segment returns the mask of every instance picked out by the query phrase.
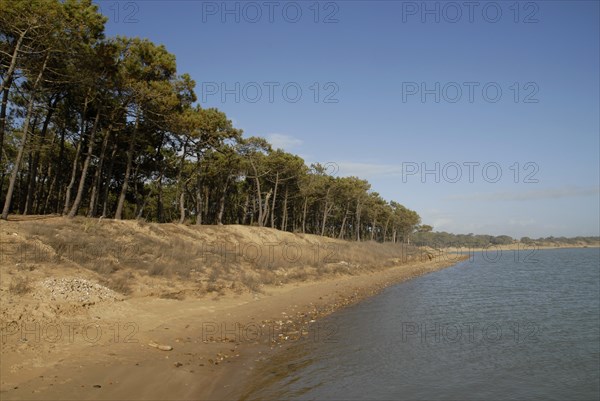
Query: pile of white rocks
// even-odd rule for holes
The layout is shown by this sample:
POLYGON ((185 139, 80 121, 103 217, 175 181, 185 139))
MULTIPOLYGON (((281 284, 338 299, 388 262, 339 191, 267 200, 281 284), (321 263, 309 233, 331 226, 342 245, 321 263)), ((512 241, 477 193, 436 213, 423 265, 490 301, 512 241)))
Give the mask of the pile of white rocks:
MULTIPOLYGON (((50 278, 40 282, 41 289, 50 296, 50 300, 57 301, 62 301, 82 303, 94 303, 109 300, 122 300, 119 294, 108 288, 92 281, 80 278, 50 278)), ((38 291, 37 295, 43 296, 38 291)))

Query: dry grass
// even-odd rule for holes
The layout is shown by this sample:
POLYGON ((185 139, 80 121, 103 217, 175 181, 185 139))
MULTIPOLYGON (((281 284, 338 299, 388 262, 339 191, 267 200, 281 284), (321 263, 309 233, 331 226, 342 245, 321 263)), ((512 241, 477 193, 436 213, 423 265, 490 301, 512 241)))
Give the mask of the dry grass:
POLYGON ((15 277, 11 283, 9 287, 10 293, 17 295, 23 295, 29 293, 32 289, 29 278, 27 277, 15 277))
POLYGON ((242 272, 240 275, 240 282, 248 289, 253 292, 261 292, 261 285, 263 283, 259 274, 247 272, 242 272))
POLYGON ((102 284, 116 292, 120 293, 124 295, 129 295, 132 291, 132 283, 134 279, 134 275, 129 272, 129 273, 114 275, 111 276, 102 280, 102 284))
POLYGON ((193 285, 197 293, 222 293, 229 290, 260 292, 263 285, 280 284, 295 281, 304 281, 329 276, 354 274, 423 259, 423 255, 417 248, 400 244, 366 242, 356 243, 309 235, 286 233, 266 228, 233 226, 194 226, 148 223, 141 221, 117 221, 80 218, 70 219, 59 218, 41 222, 22 222, 18 223, 26 238, 25 245, 42 244, 38 256, 43 262, 63 264, 69 262, 98 273, 109 287, 125 295, 134 291, 135 281, 132 272, 152 280, 167 278, 166 284, 193 285))

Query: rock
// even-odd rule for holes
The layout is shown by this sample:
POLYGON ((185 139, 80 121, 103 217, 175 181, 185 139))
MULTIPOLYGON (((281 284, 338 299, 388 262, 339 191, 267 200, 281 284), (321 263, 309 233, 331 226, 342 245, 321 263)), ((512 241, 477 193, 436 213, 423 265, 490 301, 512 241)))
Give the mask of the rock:
POLYGON ((177 368, 183 366, 183 364, 179 362, 175 362, 177 363, 174 363, 174 366, 177 368))
POLYGON ((155 342, 150 342, 148 345, 157 349, 165 351, 169 351, 173 350, 173 347, 169 345, 159 344, 155 342))

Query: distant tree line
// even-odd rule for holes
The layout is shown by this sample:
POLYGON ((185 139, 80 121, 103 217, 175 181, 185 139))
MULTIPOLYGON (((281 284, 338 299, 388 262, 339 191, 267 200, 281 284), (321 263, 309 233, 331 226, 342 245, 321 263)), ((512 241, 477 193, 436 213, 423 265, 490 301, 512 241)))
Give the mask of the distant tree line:
POLYGON ((527 237, 522 237, 519 242, 526 243, 531 243, 540 244, 542 243, 549 244, 553 243, 558 244, 572 245, 587 244, 587 245, 598 244, 600 241, 600 237, 596 236, 588 236, 566 237, 563 236, 559 237, 548 236, 550 237, 542 237, 534 239, 527 237))
POLYGON ((456 234, 445 232, 426 232, 421 230, 413 236, 413 243, 416 245, 439 247, 467 247, 474 248, 485 247, 491 245, 504 245, 511 244, 516 241, 512 237, 505 235, 496 236, 488 235, 476 235, 471 233, 467 234, 456 234))
POLYGON ((582 237, 582 236, 570 238, 562 237, 549 237, 534 239, 527 237, 523 237, 519 240, 515 239, 510 236, 504 235, 494 236, 490 235, 460 234, 454 234, 446 232, 433 232, 429 230, 422 229, 430 226, 421 226, 416 233, 412 236, 412 240, 415 245, 422 246, 428 246, 440 248, 451 247, 482 248, 495 245, 506 245, 518 242, 525 244, 548 245, 587 245, 598 244, 600 241, 600 237, 582 237))
POLYGON ((0 198, 3 220, 9 213, 79 215, 120 219, 142 218, 150 221, 201 224, 245 224, 354 240, 405 241, 420 227, 420 215, 394 201, 388 202, 370 188, 368 181, 354 177, 335 177, 321 164, 306 165, 300 157, 272 147, 264 138, 244 137, 221 110, 201 108, 197 103, 195 83, 189 75, 178 73, 175 57, 163 46, 138 38, 104 36, 105 18, 89 0, 0 0, 0 198))

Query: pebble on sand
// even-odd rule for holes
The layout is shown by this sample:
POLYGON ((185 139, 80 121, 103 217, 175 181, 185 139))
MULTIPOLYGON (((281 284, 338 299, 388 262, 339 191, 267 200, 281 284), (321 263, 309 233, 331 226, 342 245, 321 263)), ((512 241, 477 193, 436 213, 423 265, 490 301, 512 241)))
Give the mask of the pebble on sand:
POLYGON ((155 342, 150 342, 148 345, 157 349, 165 351, 169 351, 173 350, 173 347, 169 345, 159 344, 155 342))

